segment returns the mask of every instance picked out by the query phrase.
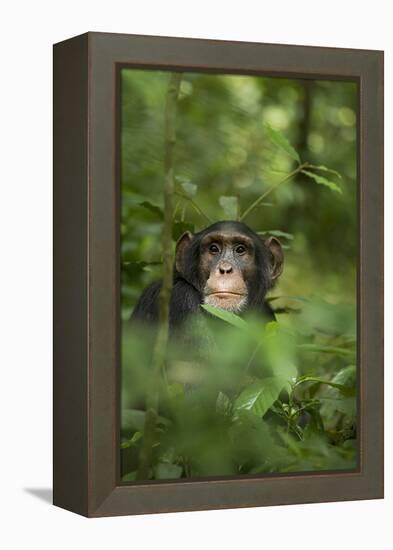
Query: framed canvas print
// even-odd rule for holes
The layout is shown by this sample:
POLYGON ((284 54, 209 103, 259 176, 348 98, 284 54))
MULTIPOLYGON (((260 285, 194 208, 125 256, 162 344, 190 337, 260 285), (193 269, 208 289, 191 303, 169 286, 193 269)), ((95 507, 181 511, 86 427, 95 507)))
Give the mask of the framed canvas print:
POLYGON ((117 515, 377 498, 383 497, 383 52, 95 33, 87 33, 54 46, 54 504, 90 517, 117 515))

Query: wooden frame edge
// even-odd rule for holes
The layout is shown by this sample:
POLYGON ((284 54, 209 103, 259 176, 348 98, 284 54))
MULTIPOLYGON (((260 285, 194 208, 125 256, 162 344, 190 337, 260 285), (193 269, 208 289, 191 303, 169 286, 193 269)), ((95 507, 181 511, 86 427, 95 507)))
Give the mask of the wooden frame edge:
POLYGON ((55 45, 55 101, 61 85, 70 86, 61 75, 60 49, 74 48, 84 61, 70 68, 75 95, 82 94, 82 118, 76 104, 62 106, 63 114, 69 113, 69 120, 59 125, 55 118, 55 225, 54 236, 55 258, 55 289, 58 295, 64 286, 70 293, 76 281, 83 299, 79 306, 75 300, 67 303, 59 295, 54 301, 55 326, 65 321, 71 331, 65 335, 55 331, 54 344, 54 443, 54 504, 91 517, 283 504, 377 498, 383 498, 383 427, 373 433, 371 422, 381 422, 383 415, 383 283, 381 267, 383 263, 383 154, 383 53, 375 51, 276 45, 92 33, 55 45), (313 78, 324 77, 359 78, 362 86, 359 137, 361 192, 359 196, 360 229, 359 236, 361 253, 359 275, 375 284, 365 292, 360 285, 362 308, 371 307, 372 317, 363 321, 366 334, 370 329, 371 339, 360 348, 364 361, 375 361, 379 370, 371 372, 369 367, 361 371, 368 389, 375 393, 360 405, 376 412, 365 423, 365 467, 359 473, 313 474, 273 477, 273 481, 266 478, 211 480, 117 486, 115 435, 117 425, 115 371, 118 367, 116 351, 116 297, 117 288, 116 253, 116 185, 108 186, 107 182, 118 180, 114 160, 116 139, 114 86, 117 63, 143 65, 156 63, 161 67, 196 67, 203 71, 201 60, 207 59, 213 48, 217 50, 216 59, 225 61, 225 52, 235 52, 235 60, 226 61, 227 67, 216 67, 213 60, 207 69, 216 72, 273 73, 277 76, 313 78), (82 241, 74 251, 68 250, 74 269, 83 269, 82 281, 60 273, 62 264, 55 250, 71 246, 71 237, 65 234, 69 223, 59 213, 59 190, 65 183, 65 175, 60 172, 67 158, 72 158, 76 179, 74 193, 65 203, 66 208, 75 218, 82 232, 82 241), (62 414, 68 409, 72 380, 82 382, 75 399, 77 406, 66 426, 62 414), (364 270, 364 256, 375 241, 379 242, 377 267, 364 270), (72 351, 60 358, 58 352, 72 342, 71 333, 80 347, 80 355, 71 366, 72 351), (60 450, 66 452, 75 437, 78 442, 67 470, 59 457, 60 450), (71 135, 72 120, 79 131, 71 157, 66 149, 71 135), (77 316, 78 311, 84 321, 80 337, 69 322, 77 316), (349 494, 338 497, 328 492, 331 485, 350 488, 349 494), (293 484, 295 494, 302 488, 302 496, 295 498, 285 492, 285 483, 293 484), (110 288, 110 297, 98 298, 99 288, 110 288), (214 491, 218 486, 221 493, 221 504, 214 499, 214 491), (273 71, 275 59, 287 71, 273 71), (373 132, 375 143, 369 152, 369 131, 373 132), (373 228, 369 236, 362 234, 363 224, 373 228), (97 268, 104 260, 108 264, 103 273, 98 273, 97 268), (244 67, 239 67, 240 60, 253 51, 244 67), (371 187, 369 172, 374 170, 375 187, 371 187), (264 60, 269 59, 270 67, 263 68, 264 60), (318 63, 318 56, 326 54, 322 63, 318 63), (100 112, 105 104, 107 119, 100 112), (77 415, 86 412, 86 422, 77 415), (113 365, 110 373, 104 363, 113 365), (329 483, 322 481, 328 475, 329 483))

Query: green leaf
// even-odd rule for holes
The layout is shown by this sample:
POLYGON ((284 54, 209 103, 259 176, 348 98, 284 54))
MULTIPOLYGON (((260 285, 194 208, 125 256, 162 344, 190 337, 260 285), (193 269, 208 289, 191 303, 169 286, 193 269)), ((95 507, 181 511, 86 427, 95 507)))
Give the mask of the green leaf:
POLYGON ((338 413, 346 416, 351 422, 355 421, 356 411, 356 399, 353 397, 345 397, 335 398, 328 395, 326 399, 322 396, 321 398, 322 404, 320 411, 322 416, 328 424, 332 421, 334 425, 337 420, 335 417, 336 413, 338 413))
POLYGON ((219 203, 223 210, 224 210, 225 214, 229 220, 236 220, 238 217, 238 201, 237 197, 233 196, 221 196, 219 199, 219 203))
POLYGON ((191 196, 191 197, 196 195, 198 188, 199 187, 195 184, 188 182, 183 182, 181 185, 185 193, 189 196, 191 196))
POLYGON ((266 324, 262 339, 263 361, 269 367, 276 377, 285 382, 286 388, 288 391, 289 380, 295 380, 298 374, 295 364, 295 357, 293 343, 291 335, 275 320, 266 324))
POLYGON ((127 441, 123 441, 121 444, 121 449, 124 449, 136 446, 137 442, 142 438, 142 436, 141 432, 138 431, 133 434, 132 438, 127 441))
MULTIPOLYGON (((123 409, 121 413, 121 418, 122 430, 126 430, 131 432, 136 431, 143 432, 145 421, 145 411, 138 410, 134 409, 123 409)), ((158 416, 157 423, 168 426, 172 423, 169 420, 161 416, 158 416)))
POLYGON ((330 387, 326 393, 326 395, 320 398, 324 401, 321 410, 321 414, 327 417, 332 417, 336 411, 345 415, 351 419, 354 419, 356 412, 356 401, 355 397, 356 393, 355 389, 356 387, 356 366, 350 365, 342 369, 333 377, 332 382, 336 384, 343 385, 348 389, 353 388, 354 392, 354 395, 350 397, 340 397, 340 390, 335 387, 330 387))
POLYGON ((282 378, 274 377, 269 377, 257 382, 255 382, 244 389, 236 399, 234 405, 234 411, 236 412, 244 410, 252 412, 259 417, 263 417, 268 410, 278 398, 281 391, 285 384, 282 378))
POLYGON ((184 389, 184 385, 178 382, 173 382, 167 386, 168 393, 170 400, 176 401, 181 400, 184 398, 185 394, 184 389))
POLYGON ((331 387, 335 388, 340 391, 340 393, 346 397, 352 397, 356 395, 356 390, 352 387, 346 386, 314 377, 306 376, 299 378, 296 382, 295 386, 299 385, 306 382, 314 382, 327 385, 331 387))
POLYGON ((181 477, 183 469, 180 465, 174 464, 161 462, 157 464, 154 470, 154 475, 155 479, 177 479, 181 477))
POLYGON ((265 124, 265 129, 268 136, 273 143, 279 147, 288 154, 291 158, 295 160, 300 164, 301 160, 297 152, 292 146, 284 135, 278 130, 273 128, 269 125, 265 124))
POLYGON ((270 336, 277 336, 280 332, 280 326, 278 322, 276 321, 271 321, 267 323, 266 324, 264 328, 266 334, 270 336))
POLYGON ((321 353, 327 353, 336 355, 341 356, 351 356, 356 355, 354 351, 350 349, 339 347, 330 346, 326 346, 314 344, 299 344, 299 348, 303 350, 312 352, 321 353))
POLYGON ((138 204, 138 205, 148 210, 160 219, 163 219, 164 216, 163 211, 159 206, 155 205, 149 201, 144 201, 138 204))
POLYGON ((139 206, 140 203, 145 200, 144 196, 133 191, 127 190, 124 186, 122 189, 122 205, 125 206, 130 206, 132 207, 139 206))
POLYGON ((201 307, 210 314, 236 327, 244 330, 248 328, 247 323, 237 315, 231 312, 205 304, 201 304, 201 307))
POLYGON ((349 365, 340 370, 337 374, 333 377, 332 382, 339 384, 343 384, 347 386, 351 386, 355 387, 357 374, 355 365, 349 365))
POLYGON ((173 447, 168 447, 161 453, 157 462, 160 463, 172 464, 175 463, 176 453, 176 449, 173 447))
POLYGON ((327 187, 331 190, 339 193, 342 194, 342 191, 340 187, 335 183, 329 180, 322 176, 313 173, 306 170, 301 170, 301 173, 312 179, 317 183, 323 185, 327 187))
POLYGON ((124 261, 121 266, 123 271, 127 273, 131 277, 140 276, 141 273, 145 272, 152 271, 151 267, 157 266, 162 264, 162 261, 153 261, 149 262, 141 261, 137 262, 129 261, 124 261))
POLYGON ((216 403, 216 413, 226 416, 231 415, 232 405, 231 401, 227 395, 220 391, 217 398, 216 403))
POLYGON ((315 166, 317 165, 308 165, 308 167, 313 169, 334 174, 335 175, 340 179, 342 179, 342 177, 340 173, 335 170, 327 168, 326 166, 321 165, 315 166))
POLYGON ((294 238, 293 234, 291 234, 284 232, 280 230, 266 230, 264 231, 259 231, 258 234, 261 235, 269 235, 277 237, 281 237, 285 238, 289 240, 293 240, 294 238))

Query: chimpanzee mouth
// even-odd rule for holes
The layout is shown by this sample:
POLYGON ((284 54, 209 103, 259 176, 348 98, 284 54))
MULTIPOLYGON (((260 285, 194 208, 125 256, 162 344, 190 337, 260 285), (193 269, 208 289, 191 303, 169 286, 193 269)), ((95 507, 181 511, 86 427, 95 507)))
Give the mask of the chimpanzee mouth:
POLYGON ((230 297, 234 296, 241 297, 245 295, 236 292, 228 291, 217 291, 209 294, 208 296, 212 296, 225 297, 230 297))
POLYGON ((223 309, 235 313, 239 313, 246 307, 247 303, 247 298, 246 294, 229 291, 225 291, 221 290, 221 291, 212 292, 204 296, 204 304, 223 309))

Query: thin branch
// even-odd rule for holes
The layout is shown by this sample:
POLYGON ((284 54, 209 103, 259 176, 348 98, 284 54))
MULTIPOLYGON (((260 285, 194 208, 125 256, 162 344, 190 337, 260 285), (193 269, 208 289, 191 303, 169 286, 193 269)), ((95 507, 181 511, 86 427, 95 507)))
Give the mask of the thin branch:
POLYGON ((212 223, 212 219, 208 217, 194 201, 192 198, 178 191, 175 191, 175 194, 183 199, 187 201, 189 201, 192 206, 196 211, 199 214, 203 217, 210 223, 212 223))
POLYGON ((304 168, 309 165, 307 163, 303 163, 298 165, 296 169, 291 172, 281 180, 272 186, 268 189, 253 202, 245 211, 240 218, 240 221, 243 221, 251 212, 253 210, 269 195, 274 191, 281 185, 293 177, 300 172, 304 168))
POLYGON ((255 347, 248 361, 244 372, 247 373, 249 370, 256 355, 262 344, 259 342, 255 347))
POLYGON ((181 79, 181 73, 171 73, 167 92, 165 114, 165 141, 164 168, 165 172, 164 195, 164 215, 162 235, 163 276, 159 304, 159 322, 157 335, 152 357, 152 371, 150 375, 150 384, 146 397, 146 411, 142 445, 136 479, 145 480, 149 478, 152 463, 159 399, 159 381, 164 368, 166 356, 169 330, 169 312, 173 273, 173 266, 174 260, 172 242, 174 179, 173 171, 174 159, 174 150, 176 139, 176 108, 181 79))
POLYGON ((241 211, 240 198, 240 194, 236 194, 236 221, 240 221, 241 219, 241 211))

